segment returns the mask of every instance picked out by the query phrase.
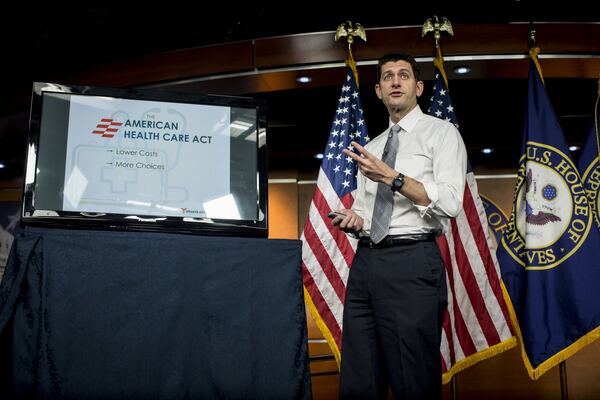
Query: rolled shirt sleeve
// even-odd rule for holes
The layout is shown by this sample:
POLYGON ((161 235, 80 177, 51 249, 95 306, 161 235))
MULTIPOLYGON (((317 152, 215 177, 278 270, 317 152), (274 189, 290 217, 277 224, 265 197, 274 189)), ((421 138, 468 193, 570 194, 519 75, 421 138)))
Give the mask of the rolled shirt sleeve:
POLYGON ((467 157, 465 146, 458 130, 452 124, 447 124, 445 129, 440 132, 441 137, 439 142, 435 147, 433 157, 433 181, 422 181, 425 190, 431 202, 427 206, 415 205, 422 217, 433 214, 438 216, 451 218, 457 216, 462 206, 463 197, 466 179, 467 157))

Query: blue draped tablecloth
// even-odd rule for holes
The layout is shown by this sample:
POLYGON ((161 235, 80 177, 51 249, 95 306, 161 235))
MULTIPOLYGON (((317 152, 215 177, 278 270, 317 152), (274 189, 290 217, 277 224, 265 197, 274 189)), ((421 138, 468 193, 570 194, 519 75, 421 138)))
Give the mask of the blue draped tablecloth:
POLYGON ((0 398, 135 399, 178 399, 182 398, 223 399, 303 399, 311 397, 308 361, 306 320, 301 277, 301 245, 299 241, 203 236, 142 232, 120 232, 31 228, 15 239, 0 289, 0 398))

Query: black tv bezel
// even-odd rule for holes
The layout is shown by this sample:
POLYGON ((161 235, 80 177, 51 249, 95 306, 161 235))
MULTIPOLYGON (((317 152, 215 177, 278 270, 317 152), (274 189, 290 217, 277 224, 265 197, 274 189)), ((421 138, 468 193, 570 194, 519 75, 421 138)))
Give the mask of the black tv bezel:
POLYGON ((21 215, 23 224, 27 225, 59 228, 146 231, 208 235, 254 237, 268 237, 268 178, 266 132, 267 128, 266 105, 263 101, 249 97, 244 97, 173 92, 151 89, 97 87, 41 82, 33 82, 27 146, 26 166, 23 190, 22 211, 21 215), (131 215, 111 213, 94 213, 57 210, 40 210, 35 208, 35 188, 37 177, 36 170, 39 150, 40 131, 44 92, 107 97, 137 100, 159 101, 175 103, 210 105, 256 109, 257 122, 256 158, 258 218, 254 220, 215 219, 148 215, 131 215))

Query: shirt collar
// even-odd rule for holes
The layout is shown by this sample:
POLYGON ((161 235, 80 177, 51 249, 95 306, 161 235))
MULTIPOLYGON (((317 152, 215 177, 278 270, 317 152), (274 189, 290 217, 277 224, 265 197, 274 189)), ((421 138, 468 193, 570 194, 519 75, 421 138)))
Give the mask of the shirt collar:
MULTIPOLYGON (((397 123, 404 131, 409 132, 413 129, 423 114, 423 113, 418 104, 397 123)), ((396 124, 394 124, 390 118, 389 123, 389 128, 396 124)))

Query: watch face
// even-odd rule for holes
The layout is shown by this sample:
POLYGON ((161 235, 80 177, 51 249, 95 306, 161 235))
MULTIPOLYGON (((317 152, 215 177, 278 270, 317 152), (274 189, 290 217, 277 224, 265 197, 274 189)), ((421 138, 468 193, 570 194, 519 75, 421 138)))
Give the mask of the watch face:
POLYGON ((402 176, 399 176, 395 179, 394 180, 392 186, 392 190, 400 190, 403 185, 404 181, 402 176))

